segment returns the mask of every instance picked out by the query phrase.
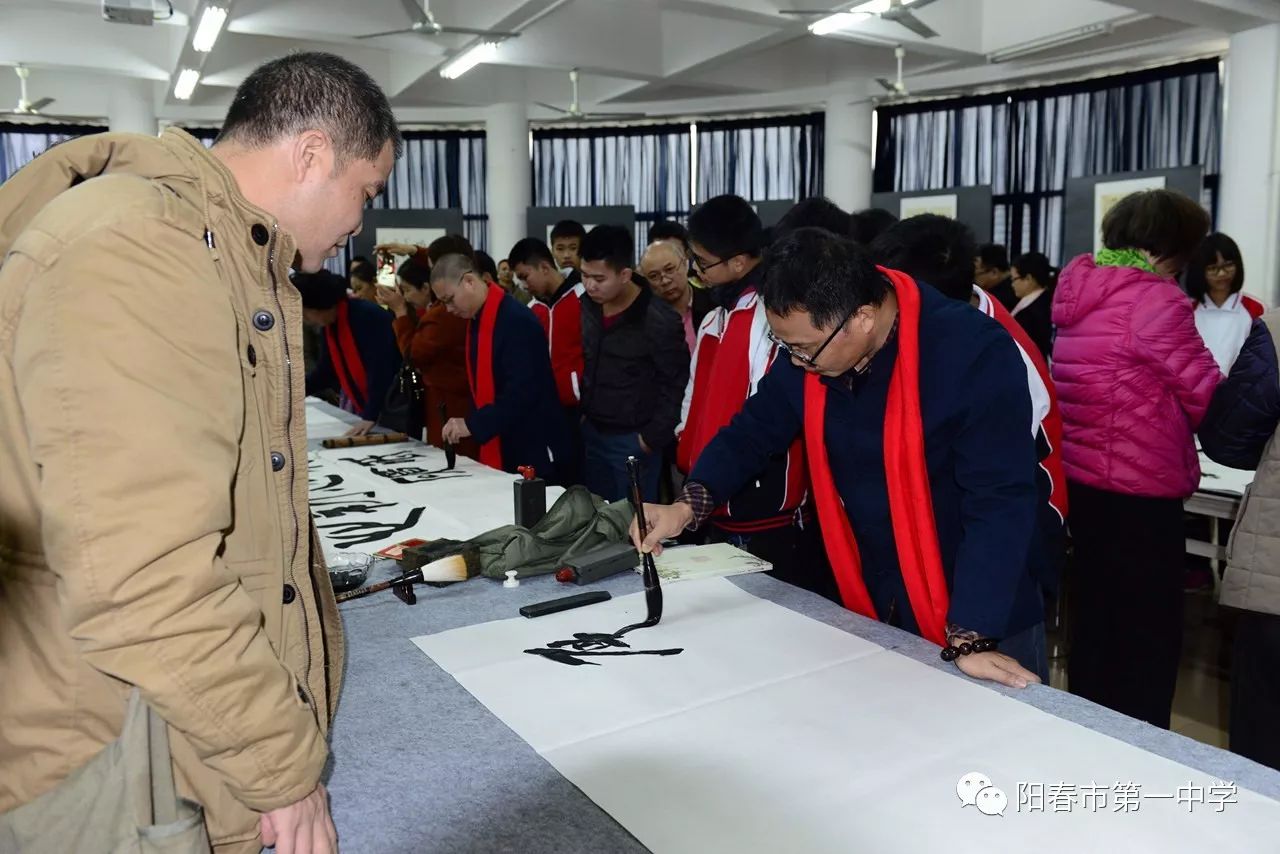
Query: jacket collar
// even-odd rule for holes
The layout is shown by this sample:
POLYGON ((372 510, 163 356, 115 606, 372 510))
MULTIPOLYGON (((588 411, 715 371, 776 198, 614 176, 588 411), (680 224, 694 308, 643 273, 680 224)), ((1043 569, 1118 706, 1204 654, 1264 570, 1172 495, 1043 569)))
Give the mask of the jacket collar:
MULTIPOLYGON (((648 311, 650 303, 653 298, 651 290, 647 287, 641 287, 637 298, 621 314, 621 318, 616 322, 620 325, 643 322, 648 311)), ((586 296, 582 301, 584 313, 588 314, 603 323, 603 307, 586 296)))
POLYGON ((548 306, 555 306, 560 300, 560 299, 575 289, 581 282, 581 275, 579 271, 575 269, 565 277, 564 281, 560 287, 548 301, 548 306))
POLYGON ((717 306, 723 308, 727 311, 732 311, 737 305, 743 293, 749 288, 759 291, 763 276, 763 264, 757 264, 753 269, 740 279, 735 282, 709 288, 708 291, 717 306))
POLYGON ((273 246, 277 277, 285 279, 296 258, 297 245, 291 234, 281 228, 273 215, 248 201, 241 192, 234 176, 222 161, 208 150, 201 142, 180 129, 169 127, 160 137, 161 144, 188 164, 201 187, 207 240, 216 253, 219 241, 233 240, 237 245, 253 246, 258 254, 269 258, 273 246), (229 215, 230 222, 213 223, 213 207, 229 215), (269 239, 262 243, 262 228, 269 239))

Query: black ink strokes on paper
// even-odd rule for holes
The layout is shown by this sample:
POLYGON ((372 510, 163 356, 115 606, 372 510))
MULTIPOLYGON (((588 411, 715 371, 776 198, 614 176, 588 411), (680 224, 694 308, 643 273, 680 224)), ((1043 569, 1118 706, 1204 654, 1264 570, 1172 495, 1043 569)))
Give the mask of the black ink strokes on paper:
POLYGON ((546 647, 523 650, 527 654, 537 655, 558 663, 574 666, 589 665, 600 665, 598 661, 582 660, 586 658, 647 655, 652 656, 673 656, 684 652, 683 648, 648 650, 632 649, 629 644, 621 639, 620 633, 609 634, 601 633, 575 633, 571 639, 551 642, 546 647))
POLYGON ((420 520, 425 508, 419 507, 411 510, 403 523, 393 521, 377 522, 338 521, 315 524, 318 530, 325 531, 335 547, 341 550, 389 539, 402 532, 413 528, 420 520))

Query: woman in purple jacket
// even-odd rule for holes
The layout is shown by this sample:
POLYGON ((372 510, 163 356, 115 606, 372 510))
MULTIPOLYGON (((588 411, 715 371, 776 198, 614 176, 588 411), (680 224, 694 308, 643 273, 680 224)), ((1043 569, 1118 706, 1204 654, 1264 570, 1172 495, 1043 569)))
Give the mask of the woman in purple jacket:
POLYGON ((1193 436, 1222 374, 1197 332, 1190 303, 1174 280, 1209 229, 1209 217, 1196 202, 1170 190, 1152 190, 1124 197, 1103 219, 1104 250, 1074 259, 1060 275, 1052 310, 1057 331, 1052 368, 1064 424, 1064 462, 1069 485, 1074 574, 1069 685, 1071 692, 1162 728, 1168 728, 1179 662, 1182 631, 1183 501, 1197 489, 1200 473, 1193 436))

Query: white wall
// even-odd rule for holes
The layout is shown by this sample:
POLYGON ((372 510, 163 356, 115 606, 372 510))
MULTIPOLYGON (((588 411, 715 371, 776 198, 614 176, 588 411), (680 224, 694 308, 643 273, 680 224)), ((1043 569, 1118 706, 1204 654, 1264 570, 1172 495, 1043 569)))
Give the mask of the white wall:
POLYGON ((1246 266, 1246 289, 1274 307, 1280 299, 1280 291, 1277 287, 1277 240, 1280 236, 1280 128, 1278 124, 1280 91, 1280 25, 1273 25, 1233 35, 1230 42, 1230 53, 1226 63, 1226 110, 1223 140, 1219 228, 1238 241, 1246 266))

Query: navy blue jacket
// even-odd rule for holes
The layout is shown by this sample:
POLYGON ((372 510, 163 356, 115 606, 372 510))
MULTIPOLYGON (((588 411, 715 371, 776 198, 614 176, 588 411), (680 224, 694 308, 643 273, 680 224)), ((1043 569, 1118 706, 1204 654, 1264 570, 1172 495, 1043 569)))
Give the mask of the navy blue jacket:
MULTIPOLYGON (((556 388, 546 337, 541 326, 531 311, 509 295, 504 295, 495 321, 493 364, 495 387, 495 403, 474 410, 465 420, 475 442, 483 444, 497 435, 501 441, 504 471, 515 473, 520 466, 534 466, 539 476, 554 481, 557 475, 553 460, 568 459, 567 426, 556 388)), ((468 343, 472 367, 478 365, 479 318, 470 324, 468 343)))
MULTIPOLYGON (((999 324, 964 303, 947 298, 923 284, 920 334, 921 400, 926 455, 939 544, 951 597, 948 621, 990 637, 1008 637, 1043 621, 1043 605, 1033 567, 1044 567, 1038 528, 1037 455, 1029 427, 1031 407, 1024 364, 1012 339, 999 324)), ((833 477, 858 541, 864 578, 880 619, 919 634, 903 583, 892 530, 883 455, 884 421, 889 383, 898 351, 897 336, 893 336, 861 377, 825 379, 828 389, 825 436, 833 477)), ((804 370, 780 358, 741 412, 707 447, 689 478, 705 485, 717 501, 734 494, 770 455, 787 446, 802 429, 804 370)))
POLYGON ((1257 469, 1266 445, 1280 425, 1280 367, 1271 333, 1263 321, 1255 319, 1249 335, 1228 376, 1217 388, 1198 432, 1202 448, 1211 459, 1226 466, 1248 470, 1257 469))
MULTIPOLYGON (((392 313, 367 300, 348 298, 351 330, 366 376, 369 399, 360 414, 362 419, 377 422, 389 392, 400 368, 402 359, 394 331, 392 313)), ((334 366, 327 342, 327 336, 336 332, 335 327, 328 327, 321 343, 319 360, 305 381, 308 395, 327 389, 341 389, 336 370, 346 370, 345 366, 334 366)))

